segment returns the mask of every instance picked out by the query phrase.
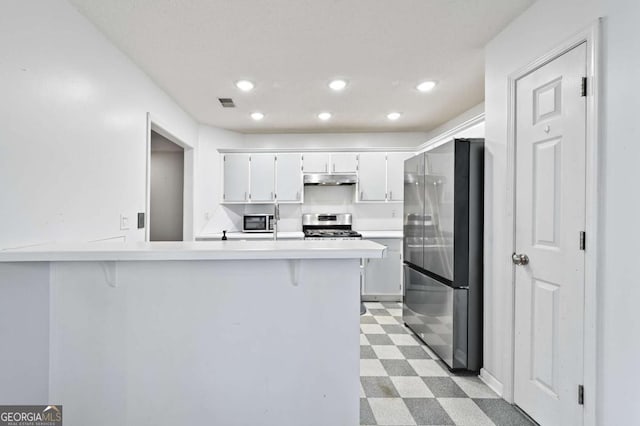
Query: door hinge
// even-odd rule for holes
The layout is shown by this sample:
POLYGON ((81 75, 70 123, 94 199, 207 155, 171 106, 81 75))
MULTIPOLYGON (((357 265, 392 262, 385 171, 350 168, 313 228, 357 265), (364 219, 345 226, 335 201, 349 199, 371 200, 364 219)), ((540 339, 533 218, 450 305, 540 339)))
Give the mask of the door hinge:
POLYGON ((584 405, 584 387, 583 385, 579 385, 578 388, 578 404, 580 405, 584 405))
POLYGON ((587 95, 587 77, 582 77, 581 90, 581 95, 582 97, 586 97, 587 95))
POLYGON ((580 234, 580 250, 583 250, 584 252, 586 245, 586 235, 585 231, 581 231, 580 234))

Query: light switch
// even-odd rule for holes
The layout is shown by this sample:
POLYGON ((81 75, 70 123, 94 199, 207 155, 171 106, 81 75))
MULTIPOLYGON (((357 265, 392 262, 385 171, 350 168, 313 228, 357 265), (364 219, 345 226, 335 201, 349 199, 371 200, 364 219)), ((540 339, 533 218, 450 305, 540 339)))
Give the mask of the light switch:
POLYGON ((121 214, 120 217, 120 229, 123 230, 128 230, 129 228, 129 217, 123 214, 121 214))

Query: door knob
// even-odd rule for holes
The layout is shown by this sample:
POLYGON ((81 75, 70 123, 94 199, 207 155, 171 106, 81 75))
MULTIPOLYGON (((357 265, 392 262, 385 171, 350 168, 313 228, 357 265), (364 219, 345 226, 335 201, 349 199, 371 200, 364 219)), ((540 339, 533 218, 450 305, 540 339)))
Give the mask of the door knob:
POLYGON ((512 256, 512 260, 513 264, 523 266, 528 264, 529 263, 529 259, 527 255, 525 254, 519 254, 513 253, 512 256))

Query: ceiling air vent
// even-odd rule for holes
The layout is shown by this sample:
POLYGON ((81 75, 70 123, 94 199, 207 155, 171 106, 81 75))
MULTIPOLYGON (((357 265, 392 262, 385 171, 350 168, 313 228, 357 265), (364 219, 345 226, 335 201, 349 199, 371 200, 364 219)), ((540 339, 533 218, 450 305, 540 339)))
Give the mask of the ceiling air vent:
POLYGON ((232 98, 218 98, 219 101, 223 108, 235 108, 235 105, 232 98))

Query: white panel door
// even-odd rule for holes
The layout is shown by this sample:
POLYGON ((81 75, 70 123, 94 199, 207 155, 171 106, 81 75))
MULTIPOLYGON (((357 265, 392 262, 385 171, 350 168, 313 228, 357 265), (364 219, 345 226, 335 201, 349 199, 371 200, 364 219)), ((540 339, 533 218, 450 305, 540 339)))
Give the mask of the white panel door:
POLYGON ((225 154, 223 158, 224 181, 223 202, 244 202, 248 201, 249 189, 249 154, 225 154))
POLYGON ((331 173, 356 173, 357 169, 357 153, 333 153, 331 156, 331 173))
POLYGON ((404 161, 412 156, 414 153, 400 152, 387 153, 387 183, 388 201, 403 201, 404 193, 404 161))
POLYGON ((372 152, 370 153, 360 153, 358 165, 359 185, 359 201, 386 201, 386 154, 382 152, 372 152))
POLYGON ((586 75, 586 45, 582 44, 516 82, 516 253, 513 260, 515 267, 515 363, 514 402, 539 423, 546 426, 560 425, 565 426, 582 424, 583 416, 582 406, 578 404, 578 387, 583 381, 584 253, 580 248, 580 232, 585 229, 585 151, 586 98, 581 96, 582 77, 586 75), (518 264, 521 260, 520 254, 528 256, 528 264, 518 264))
POLYGON ((329 173, 330 154, 328 153, 303 153, 303 167, 304 173, 329 173))
POLYGON ((274 200, 275 194, 275 154, 251 154, 250 160, 251 170, 250 200, 253 202, 270 202, 274 200))
POLYGON ((297 153, 277 153, 276 170, 276 198, 278 202, 301 202, 302 198, 302 182, 301 159, 301 154, 297 153))

